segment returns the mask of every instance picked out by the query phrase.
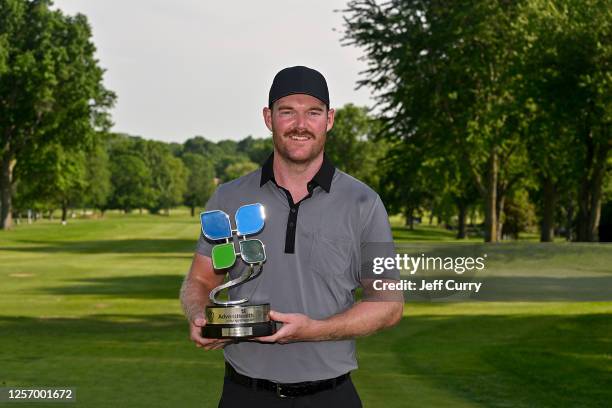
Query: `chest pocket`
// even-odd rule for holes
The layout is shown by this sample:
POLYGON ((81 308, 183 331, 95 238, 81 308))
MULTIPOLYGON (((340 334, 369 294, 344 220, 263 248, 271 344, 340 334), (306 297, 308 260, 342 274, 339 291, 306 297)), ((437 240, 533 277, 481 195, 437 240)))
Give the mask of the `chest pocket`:
POLYGON ((322 234, 315 234, 311 256, 311 269, 325 279, 339 278, 352 279, 353 262, 351 241, 349 237, 338 234, 333 234, 326 233, 322 234))

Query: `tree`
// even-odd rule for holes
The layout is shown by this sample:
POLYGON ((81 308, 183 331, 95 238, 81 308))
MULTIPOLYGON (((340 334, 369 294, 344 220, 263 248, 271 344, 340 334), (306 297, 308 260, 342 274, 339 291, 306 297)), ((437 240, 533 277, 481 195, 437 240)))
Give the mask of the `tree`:
MULTIPOLYGON (((245 142, 240 145, 236 142, 231 140, 223 140, 216 143, 207 140, 200 135, 186 141, 184 145, 184 153, 197 153, 203 156, 213 164, 216 177, 223 182, 233 179, 236 173, 229 175, 226 174, 226 169, 230 168, 230 165, 239 163, 250 162, 250 157, 252 156, 259 160, 263 156, 262 152, 265 145, 265 142, 262 147, 252 151, 249 149, 259 143, 253 139, 248 137, 245 142)), ((271 151, 266 152, 266 157, 271 151)))
POLYGON ((0 3, 0 119, 0 228, 7 229, 12 227, 12 196, 15 184, 14 171, 24 156, 35 154, 27 150, 40 151, 47 145, 70 146, 74 149, 85 144, 93 135, 92 129, 108 127, 109 123, 106 111, 114 102, 114 95, 102 86, 103 72, 94 56, 95 48, 91 40, 91 30, 84 15, 66 16, 60 11, 50 9, 51 2, 47 0, 5 0, 0 3))
MULTIPOLYGON (((520 165, 522 113, 509 90, 517 77, 511 69, 515 54, 511 46, 514 34, 511 24, 517 16, 519 2, 502 2, 491 0, 478 0, 467 2, 442 2, 411 0, 393 0, 380 4, 373 0, 349 1, 345 18, 345 43, 364 47, 368 68, 358 86, 369 86, 377 92, 377 104, 381 111, 382 135, 389 139, 398 139, 410 144, 417 136, 442 155, 450 152, 469 174, 481 195, 485 212, 485 241, 498 241, 501 235, 500 222, 505 196, 525 174, 525 169, 520 165)), ((397 172, 405 174, 407 170, 398 168, 397 172)), ((395 161, 400 166, 409 164, 395 161)))
POLYGON ((212 163, 201 155, 190 153, 186 153, 181 158, 188 172, 187 187, 184 197, 185 204, 190 207, 192 218, 195 214, 195 208, 204 206, 212 194, 215 188, 214 177, 214 169, 212 163))
POLYGON ((168 213, 169 209, 183 202, 183 197, 187 188, 187 181, 188 173, 181 160, 169 154, 154 168, 153 175, 154 184, 153 188, 159 193, 157 199, 153 206, 149 207, 150 212, 157 213, 160 209, 164 209, 168 213))
POLYGON ((206 157, 211 158, 219 154, 220 150, 215 143, 206 139, 202 136, 196 136, 192 138, 185 141, 183 145, 183 153, 193 153, 201 155, 206 157))
POLYGON ((379 168, 379 162, 386 153, 387 143, 385 139, 376 139, 379 129, 379 123, 374 118, 369 116, 367 108, 363 107, 358 107, 352 104, 347 104, 336 110, 333 129, 328 133, 325 148, 326 154, 337 167, 367 184, 376 190, 379 190, 380 173, 379 168))
POLYGON ((123 209, 126 213, 136 208, 141 208, 150 206, 153 199, 153 193, 149 185, 151 178, 151 171, 145 162, 139 154, 126 149, 122 150, 114 148, 111 154, 113 158, 110 168, 111 174, 112 194, 108 204, 108 208, 112 208, 123 209))
POLYGON ((238 141, 237 148, 238 151, 247 155, 249 160, 259 165, 263 165, 265 161, 273 151, 273 142, 272 137, 256 139, 250 136, 238 141))
POLYGON ((37 150, 35 154, 27 156, 22 155, 22 165, 17 168, 16 175, 18 175, 16 208, 23 209, 39 205, 51 210, 58 207, 62 209, 62 222, 67 222, 67 210, 76 204, 82 203, 83 195, 86 185, 86 159, 83 151, 66 148, 59 144, 48 144, 37 150))
POLYGON ((535 224, 535 211, 534 206, 528 198, 527 190, 518 190, 509 195, 504 216, 502 229, 503 235, 510 236, 518 240, 520 232, 529 231, 535 224))
POLYGON ((417 143, 404 143, 398 141, 392 143, 384 159, 379 164, 381 169, 380 194, 387 208, 390 213, 403 213, 406 224, 412 230, 415 213, 432 197, 430 188, 427 184, 427 177, 423 175, 427 172, 428 168, 424 163, 425 157, 423 153, 424 146, 417 143))
POLYGON ((188 174, 186 169, 181 160, 173 156, 168 145, 162 142, 152 141, 145 141, 137 139, 132 148, 140 152, 144 159, 146 165, 150 171, 151 177, 147 184, 150 194, 150 200, 147 200, 145 207, 152 213, 157 213, 163 209, 167 211, 172 207, 183 202, 183 195, 186 191, 188 174))
POLYGON ((580 241, 593 241, 597 239, 597 229, 602 198, 602 184, 610 168, 607 161, 612 149, 612 138, 610 134, 612 81, 609 65, 612 55, 610 24, 612 17, 612 9, 608 0, 529 0, 522 8, 523 18, 515 20, 516 29, 523 33, 521 45, 516 47, 525 57, 518 69, 522 75, 522 87, 516 91, 530 110, 531 129, 526 140, 532 164, 539 179, 541 192, 542 241, 551 241, 553 236, 555 205, 559 196, 577 195, 578 206, 576 239, 580 241))
POLYGON ((241 161, 236 161, 232 163, 227 166, 224 172, 224 181, 229 181, 238 178, 254 171, 260 167, 257 164, 247 160, 243 160, 241 161))
POLYGON ((86 185, 84 193, 84 205, 97 209, 102 211, 106 209, 108 203, 112 192, 110 163, 106 145, 105 135, 100 135, 92 149, 86 152, 86 185))

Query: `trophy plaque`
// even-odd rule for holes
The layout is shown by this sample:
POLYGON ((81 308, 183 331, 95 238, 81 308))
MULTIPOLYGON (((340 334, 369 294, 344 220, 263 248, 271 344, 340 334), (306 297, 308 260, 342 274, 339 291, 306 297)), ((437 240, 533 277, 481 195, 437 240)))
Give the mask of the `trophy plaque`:
POLYGON ((203 236, 212 241, 226 241, 213 247, 211 256, 214 269, 219 270, 230 269, 235 263, 238 256, 249 266, 242 275, 215 288, 211 291, 209 297, 212 305, 206 307, 206 324, 202 329, 202 337, 207 338, 226 338, 243 339, 270 335, 274 333, 276 329, 275 322, 269 319, 270 303, 252 305, 248 303, 249 299, 221 300, 216 297, 223 290, 238 286, 258 277, 262 272, 264 263, 266 259, 264 244, 258 239, 248 238, 248 236, 258 234, 265 226, 265 213, 264 206, 258 203, 241 206, 235 214, 236 229, 232 229, 230 218, 225 212, 218 210, 202 212, 200 216, 203 236), (238 237, 239 253, 235 251, 234 234, 238 237))

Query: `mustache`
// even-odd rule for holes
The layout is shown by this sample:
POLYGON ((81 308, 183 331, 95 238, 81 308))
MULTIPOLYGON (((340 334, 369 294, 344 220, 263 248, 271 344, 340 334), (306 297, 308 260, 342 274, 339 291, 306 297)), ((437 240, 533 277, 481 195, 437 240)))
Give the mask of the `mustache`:
POLYGON ((285 137, 298 136, 308 136, 313 139, 315 138, 314 134, 308 131, 309 130, 293 128, 286 132, 284 134, 285 137))

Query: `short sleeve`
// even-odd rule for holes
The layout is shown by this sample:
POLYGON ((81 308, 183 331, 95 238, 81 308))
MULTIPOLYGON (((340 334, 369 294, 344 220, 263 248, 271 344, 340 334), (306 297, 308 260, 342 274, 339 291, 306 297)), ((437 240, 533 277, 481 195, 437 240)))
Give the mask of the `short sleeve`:
MULTIPOLYGON (((202 233, 200 228, 200 235, 196 247, 195 252, 199 254, 207 257, 211 257, 212 248, 215 244, 215 243, 206 239, 202 233)), ((218 195, 218 189, 212 196, 208 201, 206 205, 206 211, 216 210, 221 209, 218 204, 219 200, 218 195)))
POLYGON ((378 194, 374 203, 364 221, 361 236, 361 265, 360 282, 364 290, 362 300, 371 301, 403 301, 403 293, 393 290, 378 290, 375 282, 382 281, 396 281, 400 279, 400 271, 395 265, 396 252, 391 229, 387 212, 378 194), (392 265, 388 267, 381 267, 381 265, 392 265))
POLYGON ((377 194, 376 199, 365 220, 361 236, 361 241, 362 245, 369 243, 393 243, 392 233, 387 212, 382 201, 377 194))

